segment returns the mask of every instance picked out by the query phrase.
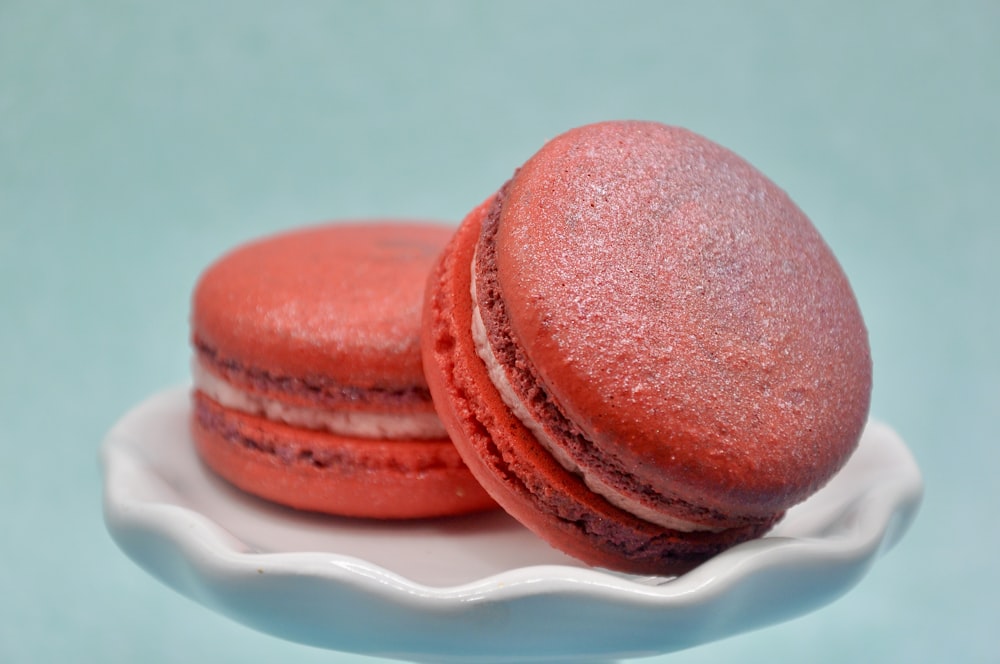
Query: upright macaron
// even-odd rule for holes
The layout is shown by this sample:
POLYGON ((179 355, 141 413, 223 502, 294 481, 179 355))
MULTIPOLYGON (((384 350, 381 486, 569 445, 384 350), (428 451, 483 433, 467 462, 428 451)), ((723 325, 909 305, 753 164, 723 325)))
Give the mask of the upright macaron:
POLYGON ((431 274, 425 305, 424 365, 431 391, 447 429, 475 475, 502 507, 556 547, 591 564, 638 573, 680 572, 731 546, 766 533, 789 508, 818 490, 843 466, 858 442, 868 414, 872 373, 867 334, 855 296, 837 260, 810 221, 782 190, 736 154, 690 131, 650 122, 608 122, 576 128, 552 140, 526 162, 498 193, 468 215, 431 274))
POLYGON ((420 325, 423 287, 433 262, 453 231, 444 225, 373 221, 368 223, 337 223, 301 228, 245 244, 220 258, 203 272, 193 293, 191 318, 194 367, 192 434, 201 458, 220 476, 251 494, 295 508, 348 516, 380 518, 414 518, 467 513, 495 506, 464 465, 435 412, 421 366, 420 325))

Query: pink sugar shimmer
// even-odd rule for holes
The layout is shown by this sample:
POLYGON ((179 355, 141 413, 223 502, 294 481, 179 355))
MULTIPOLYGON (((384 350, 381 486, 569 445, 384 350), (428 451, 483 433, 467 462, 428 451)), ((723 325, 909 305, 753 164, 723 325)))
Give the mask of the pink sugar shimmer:
POLYGON ((431 274, 424 307, 424 369, 440 416, 473 474, 502 507, 554 546, 590 564, 637 573, 671 574, 683 571, 729 547, 764 534, 792 507, 819 489, 842 467, 857 445, 869 410, 872 367, 865 325, 845 273, 810 221, 782 190, 737 155, 687 130, 649 122, 606 122, 573 129, 549 142, 494 196, 468 215, 431 274))
POLYGON ((192 342, 195 350, 192 431, 199 455, 213 471, 238 487, 262 498, 297 509, 368 518, 414 518, 466 513, 496 507, 462 461, 435 412, 422 369, 419 343, 423 286, 433 262, 452 233, 445 225, 387 222, 329 224, 297 229, 244 244, 218 259, 202 273, 192 297, 192 342))

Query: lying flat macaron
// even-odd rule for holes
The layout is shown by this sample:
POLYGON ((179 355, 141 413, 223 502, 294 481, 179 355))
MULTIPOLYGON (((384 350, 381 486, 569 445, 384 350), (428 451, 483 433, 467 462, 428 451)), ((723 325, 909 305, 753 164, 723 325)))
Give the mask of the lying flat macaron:
POLYGON ((192 301, 192 342, 195 349, 192 432, 200 456, 217 474, 249 493, 293 508, 349 516, 380 518, 416 518, 468 513, 496 506, 467 469, 436 415, 422 370, 419 343, 423 287, 432 264, 453 231, 445 226, 397 222, 316 225, 261 239, 235 249, 208 267, 197 282, 192 301))
POLYGON ((737 155, 689 131, 648 122, 607 122, 571 130, 543 146, 497 194, 467 216, 432 273, 424 306, 424 367, 440 416, 473 473, 503 508, 557 548, 592 565, 638 573, 669 574, 683 571, 727 548, 766 533, 789 508, 818 490, 841 468, 857 445, 870 406, 871 362, 865 326, 847 278, 815 228, 784 192, 737 155))

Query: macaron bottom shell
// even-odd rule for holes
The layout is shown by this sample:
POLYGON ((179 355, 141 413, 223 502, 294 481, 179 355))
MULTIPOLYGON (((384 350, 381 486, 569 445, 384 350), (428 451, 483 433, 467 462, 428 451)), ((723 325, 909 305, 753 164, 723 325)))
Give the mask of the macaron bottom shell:
POLYGON ((351 438, 325 432, 295 427, 224 407, 197 390, 193 395, 192 434, 201 459, 215 473, 242 490, 266 500, 296 509, 344 516, 380 519, 408 519, 466 514, 495 508, 496 504, 474 478, 449 440, 418 441, 351 438))
POLYGON ((506 511, 554 547, 591 565, 639 574, 675 574, 683 572, 727 548, 766 533, 783 514, 762 523, 720 531, 679 532, 646 522, 610 504, 607 500, 590 490, 580 477, 566 470, 550 455, 504 403, 475 348, 471 332, 472 304, 470 289, 472 258, 490 200, 466 217, 430 275, 424 306, 423 348, 424 370, 439 414, 463 459, 483 487, 506 511))

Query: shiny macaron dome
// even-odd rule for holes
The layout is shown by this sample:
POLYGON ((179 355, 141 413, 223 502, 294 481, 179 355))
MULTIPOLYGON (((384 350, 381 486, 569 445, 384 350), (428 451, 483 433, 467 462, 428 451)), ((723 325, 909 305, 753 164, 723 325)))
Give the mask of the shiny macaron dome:
MULTIPOLYGON (((470 337, 496 394, 524 428, 511 453, 546 459, 545 470, 524 465, 521 490, 500 482, 497 501, 534 504, 522 513, 543 532, 557 526, 531 512, 589 513, 576 530, 561 522, 563 548, 585 558, 603 546, 596 564, 643 571, 681 567, 743 539, 764 533, 788 508, 817 490, 842 466, 856 445, 867 415, 871 383, 871 361, 863 321, 845 274, 809 220, 782 191, 737 155, 691 132, 654 123, 612 122, 578 128, 554 139, 533 156, 489 204, 473 213, 462 226, 477 225, 470 264, 452 268, 469 275, 469 301, 470 337), (633 531, 618 548, 595 533, 595 506, 606 502, 633 531), (579 509, 556 505, 565 502, 535 488, 556 478, 569 483, 559 493, 580 496, 579 509), (572 479, 552 470, 551 459, 572 479)), ((449 365, 440 352, 428 364, 449 365)), ((462 417, 444 419, 460 429, 462 417)), ((509 472, 487 462, 493 474, 509 472)), ((432 388, 455 379, 431 380, 432 388)))
POLYGON ((447 226, 398 222, 332 223, 302 228, 247 243, 222 257, 202 273, 192 299, 192 330, 195 415, 192 428, 203 459, 221 475, 251 493, 298 508, 359 516, 388 517, 428 516, 477 510, 491 504, 468 473, 435 412, 421 367, 419 341, 421 303, 427 272, 452 232, 447 226))

